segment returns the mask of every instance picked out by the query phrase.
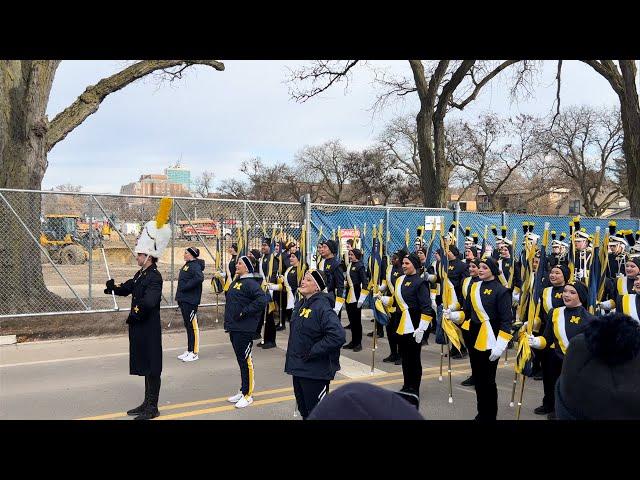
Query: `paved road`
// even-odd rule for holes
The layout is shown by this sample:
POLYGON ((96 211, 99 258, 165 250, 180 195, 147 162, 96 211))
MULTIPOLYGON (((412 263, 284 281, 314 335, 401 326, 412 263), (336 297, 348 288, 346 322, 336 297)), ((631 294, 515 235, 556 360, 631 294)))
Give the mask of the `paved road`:
MULTIPOLYGON (((0 347, 0 419, 129 419, 124 412, 140 403, 144 392, 143 377, 128 376, 128 340, 125 336, 28 343, 0 347)), ((165 334, 163 338, 164 362, 160 400, 161 420, 180 419, 301 419, 294 416, 295 404, 290 376, 283 372, 287 332, 278 332, 278 348, 267 350, 254 348, 256 386, 253 405, 239 411, 225 399, 237 391, 239 384, 239 370, 227 335, 220 329, 201 331, 201 346, 200 361, 183 363, 175 357, 185 350, 186 334, 165 334)), ((422 348, 423 380, 421 388, 421 413, 428 419, 450 420, 457 419, 473 419, 476 413, 474 389, 458 385, 470 374, 468 359, 452 361, 454 403, 448 404, 448 385, 445 365, 443 382, 439 382, 440 346, 431 344, 422 348)), ((342 368, 331 385, 332 389, 351 381, 367 381, 396 391, 402 386, 401 367, 380 362, 388 353, 388 343, 383 338, 376 353, 376 371, 371 375, 371 337, 365 337, 362 352, 343 351, 341 359, 342 368)), ((515 419, 515 409, 509 407, 513 377, 513 363, 511 359, 506 367, 502 359, 497 378, 499 398, 499 419, 515 419)), ((521 419, 544 419, 531 411, 541 403, 543 385, 538 381, 527 381, 521 419)), ((365 332, 370 330, 370 323, 365 321, 365 332)))

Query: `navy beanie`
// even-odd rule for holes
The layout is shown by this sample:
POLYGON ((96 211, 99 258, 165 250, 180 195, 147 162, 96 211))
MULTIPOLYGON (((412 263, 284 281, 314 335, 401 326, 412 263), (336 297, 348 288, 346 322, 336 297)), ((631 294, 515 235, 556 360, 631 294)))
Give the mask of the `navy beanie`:
POLYGON ((486 264, 489 268, 493 275, 497 277, 499 274, 499 269, 498 264, 495 259, 491 258, 493 257, 489 257, 479 262, 486 264))
POLYGON ((329 239, 323 242, 335 256, 338 250, 337 246, 337 242, 333 240, 329 239))
POLYGON ((555 265, 552 269, 554 268, 558 269, 562 272, 564 279, 565 283, 569 280, 570 276, 570 271, 568 267, 566 265, 562 264, 557 264, 559 265, 555 265))
POLYGON ((578 295, 580 301, 583 306, 587 309, 588 303, 588 289, 584 283, 577 281, 578 282, 567 283, 567 285, 574 287, 578 295))
POLYGON ((419 270, 421 266, 421 262, 419 256, 415 253, 410 253, 406 258, 412 263, 416 270, 419 270))
POLYGON ((244 256, 243 255, 240 259, 245 265, 249 272, 250 273, 254 273, 254 267, 251 261, 248 257, 244 256))
POLYGON ((308 420, 424 420, 416 408, 394 392, 368 383, 355 382, 340 387, 327 395, 314 409, 309 416, 308 420))

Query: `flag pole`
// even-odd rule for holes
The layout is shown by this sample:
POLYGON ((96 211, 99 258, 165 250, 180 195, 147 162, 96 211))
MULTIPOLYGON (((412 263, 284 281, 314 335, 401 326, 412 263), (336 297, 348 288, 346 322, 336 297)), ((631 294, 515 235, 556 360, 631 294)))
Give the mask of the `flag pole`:
POLYGON ((519 397, 517 410, 516 415, 516 420, 520 420, 520 415, 523 397, 525 383, 526 377, 527 376, 523 375, 521 377, 521 384, 520 393, 519 397))
POLYGON ((509 406, 512 408, 514 407, 515 394, 517 385, 518 373, 517 371, 516 371, 514 376, 512 389, 511 398, 509 406))
POLYGON ((447 338, 448 361, 448 362, 448 370, 449 390, 449 394, 448 403, 452 404, 453 402, 452 387, 452 379, 451 358, 450 340, 447 338))

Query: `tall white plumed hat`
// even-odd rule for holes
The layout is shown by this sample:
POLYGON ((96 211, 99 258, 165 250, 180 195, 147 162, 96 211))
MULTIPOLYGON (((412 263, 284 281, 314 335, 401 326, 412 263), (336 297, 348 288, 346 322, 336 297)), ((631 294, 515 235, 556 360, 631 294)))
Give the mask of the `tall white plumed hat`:
POLYGON ((142 253, 159 259, 164 250, 168 245, 171 239, 172 233, 170 226, 168 222, 173 202, 171 198, 164 197, 160 201, 160 205, 155 220, 150 221, 145 224, 139 237, 135 249, 135 253, 142 253))

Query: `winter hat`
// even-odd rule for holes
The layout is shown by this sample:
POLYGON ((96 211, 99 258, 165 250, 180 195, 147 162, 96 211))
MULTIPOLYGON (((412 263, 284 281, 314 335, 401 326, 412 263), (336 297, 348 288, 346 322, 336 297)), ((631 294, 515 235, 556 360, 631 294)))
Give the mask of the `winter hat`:
POLYGON ((588 305, 588 289, 584 283, 577 281, 579 282, 566 283, 576 289, 576 291, 579 297, 581 303, 586 309, 588 305))
POLYGON ((493 275, 497 277, 499 273, 499 268, 497 263, 496 260, 491 257, 482 260, 478 263, 483 263, 487 265, 488 269, 489 268, 493 275))
POLYGON ((326 287, 326 283, 325 276, 324 272, 321 271, 316 269, 312 269, 308 271, 314 280, 320 291, 324 291, 326 287))
POLYGON ((616 313, 600 317, 595 321, 588 324, 585 328, 584 332, 587 346, 593 355, 601 361, 609 365, 613 365, 625 363, 631 360, 640 353, 640 323, 631 317, 621 313, 616 313))
POLYGON ((250 259, 246 256, 241 256, 240 259, 245 265, 249 273, 254 273, 254 267, 250 259))
POLYGON ((417 270, 419 270, 421 266, 421 262, 420 259, 416 253, 411 253, 406 257, 412 264, 415 268, 417 270))
POLYGON ((324 244, 328 247, 332 254, 336 254, 338 250, 337 242, 333 240, 329 239, 322 242, 324 244))
POLYGON ((195 258, 197 258, 199 257, 200 253, 199 249, 196 247, 189 247, 185 250, 191 255, 195 258))
POLYGON ((353 253, 357 260, 361 260, 362 256, 362 251, 359 249, 355 248, 350 251, 353 253))
POLYGON ((558 269, 562 272, 565 283, 566 282, 568 281, 570 277, 570 273, 569 269, 566 265, 562 264, 558 264, 551 268, 554 269, 558 269))
POLYGON ((325 397, 314 409, 308 418, 310 420, 424 420, 416 408, 394 392, 368 383, 355 382, 340 387, 325 397))

